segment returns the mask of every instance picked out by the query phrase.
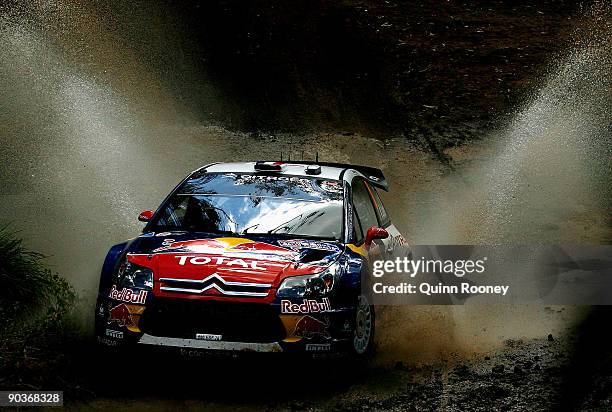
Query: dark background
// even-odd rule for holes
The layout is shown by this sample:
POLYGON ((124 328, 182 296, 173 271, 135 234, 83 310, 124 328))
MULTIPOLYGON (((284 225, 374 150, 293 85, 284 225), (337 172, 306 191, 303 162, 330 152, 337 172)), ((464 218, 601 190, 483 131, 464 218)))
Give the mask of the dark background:
MULTIPOLYGON (((580 3, 563 1, 421 1, 336 1, 298 0, 289 2, 225 0, 171 2, 156 8, 157 13, 174 16, 171 21, 185 33, 189 46, 160 55, 151 55, 152 36, 140 44, 142 57, 157 66, 179 96, 186 101, 198 100, 198 87, 190 83, 181 83, 181 66, 177 65, 175 74, 166 72, 174 57, 205 73, 225 97, 225 104, 201 115, 226 126, 251 132, 284 131, 340 130, 383 136, 402 134, 422 145, 419 135, 433 137, 437 146, 445 147, 478 136, 478 129, 502 122, 512 108, 523 102, 552 59, 567 49, 569 37, 579 26, 580 3)), ((118 5, 98 5, 102 16, 128 16, 132 21, 114 21, 119 25, 138 25, 140 9, 116 11, 118 5)))

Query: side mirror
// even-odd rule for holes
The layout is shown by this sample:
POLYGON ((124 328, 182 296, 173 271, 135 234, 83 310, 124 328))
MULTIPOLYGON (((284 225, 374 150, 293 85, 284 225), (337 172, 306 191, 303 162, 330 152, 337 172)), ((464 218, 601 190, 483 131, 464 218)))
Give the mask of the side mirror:
POLYGON ((146 210, 142 212, 141 212, 139 216, 138 215, 138 220, 142 222, 148 222, 153 216, 154 212, 151 210, 146 210))
POLYGON ((367 233, 365 239, 365 246, 368 247, 371 245, 373 240, 378 239, 385 239, 389 237, 389 233, 383 228, 372 226, 367 231, 367 233))

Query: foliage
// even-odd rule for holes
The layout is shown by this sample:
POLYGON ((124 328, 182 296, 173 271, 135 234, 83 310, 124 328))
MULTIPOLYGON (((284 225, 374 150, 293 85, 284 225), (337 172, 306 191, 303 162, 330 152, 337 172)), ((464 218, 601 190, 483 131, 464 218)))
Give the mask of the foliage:
POLYGON ((64 329, 75 299, 74 290, 66 280, 46 267, 43 255, 26 248, 18 237, 5 226, 0 228, 0 363, 6 365, 24 356, 26 345, 34 345, 43 347, 52 346, 64 329))

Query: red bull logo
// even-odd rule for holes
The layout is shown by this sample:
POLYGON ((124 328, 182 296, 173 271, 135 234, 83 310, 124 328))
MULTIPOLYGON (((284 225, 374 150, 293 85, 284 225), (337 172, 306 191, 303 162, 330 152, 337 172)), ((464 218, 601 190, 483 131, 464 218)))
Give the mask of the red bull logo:
POLYGON ((293 334, 296 336, 302 337, 307 339, 311 339, 317 337, 321 337, 329 340, 331 336, 328 330, 330 323, 328 319, 324 322, 310 316, 303 316, 297 323, 293 334))
POLYGON ((154 250, 154 252, 164 252, 171 251, 193 253, 198 253, 213 254, 229 252, 245 252, 254 251, 285 255, 291 252, 285 248, 262 242, 257 242, 243 238, 216 238, 214 239, 198 239, 182 241, 175 241, 175 239, 165 239, 160 247, 154 250))
POLYGON ((200 239, 184 241, 175 241, 175 239, 165 239, 162 244, 162 246, 154 250, 154 252, 163 252, 172 250, 181 251, 185 251, 209 253, 225 249, 225 245, 215 239, 200 239))
POLYGON ((331 307, 330 302, 328 298, 323 298, 321 302, 313 299, 308 300, 304 300, 302 304, 293 303, 289 300, 281 300, 280 304, 281 308, 281 313, 286 314, 313 313, 320 313, 327 312, 331 311, 331 307))
POLYGON ((113 285, 109 295, 110 298, 124 302, 138 304, 145 304, 148 291, 143 290, 139 290, 135 291, 126 287, 121 290, 117 290, 115 285, 113 285))
POLYGON ((135 324, 132 318, 132 315, 129 308, 126 304, 120 304, 110 309, 110 312, 108 320, 109 324, 114 322, 118 324, 119 326, 124 327, 134 327, 135 324))

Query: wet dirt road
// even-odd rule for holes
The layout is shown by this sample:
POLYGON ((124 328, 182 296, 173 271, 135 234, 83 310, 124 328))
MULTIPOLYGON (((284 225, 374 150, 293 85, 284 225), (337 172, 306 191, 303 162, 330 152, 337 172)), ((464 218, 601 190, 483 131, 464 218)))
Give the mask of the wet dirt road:
MULTIPOLYGON (((79 295, 80 319, 85 335, 91 331, 98 273, 108 246, 137 234, 142 227, 135 218, 142 209, 155 208, 172 187, 191 170, 209 162, 280 158, 280 153, 312 160, 317 151, 321 160, 381 166, 390 181, 392 192, 383 197, 396 223, 413 243, 422 244, 509 242, 514 243, 609 243, 609 159, 606 145, 601 151, 601 136, 609 132, 609 60, 591 56, 570 58, 568 67, 594 69, 578 92, 567 85, 574 84, 573 71, 559 71, 561 77, 552 76, 550 82, 567 86, 561 90, 544 87, 504 131, 483 131, 482 142, 447 151, 453 166, 452 170, 400 138, 377 140, 351 133, 251 134, 236 132, 202 121, 199 111, 205 112, 207 107, 194 109, 135 54, 133 49, 119 40, 110 28, 96 26, 93 11, 83 8, 76 19, 50 13, 69 27, 32 20, 2 19, 0 59, 3 93, 0 115, 0 216, 22 235, 31 248, 49 255, 49 264, 73 284, 79 295)), ((261 377, 262 363, 241 364, 222 362, 165 365, 163 380, 144 369, 138 373, 147 376, 134 392, 122 388, 130 383, 115 381, 110 370, 86 381, 100 386, 102 398, 73 406, 78 409, 154 405, 160 409, 230 408, 335 406, 356 407, 366 398, 391 399, 411 382, 428 383, 433 375, 449 373, 453 366, 491 351, 507 351, 507 339, 545 339, 547 335, 562 336, 585 317, 583 308, 545 308, 536 306, 456 307, 423 307, 393 308, 381 319, 378 356, 368 368, 355 370, 345 365, 331 369, 327 363, 309 363, 291 372, 269 371, 261 377), (294 386, 270 387, 278 379, 297 381, 294 386), (196 375, 210 388, 203 392, 189 377, 196 375), (250 389, 234 399, 231 385, 250 389), (168 385, 166 390, 149 390, 152 383, 168 385), (139 400, 129 401, 136 393, 139 400)), ((205 78, 192 78, 209 104, 225 104, 205 78)), ((432 392, 443 391, 435 380, 432 392)), ((379 404, 381 410, 395 406, 379 404)))

